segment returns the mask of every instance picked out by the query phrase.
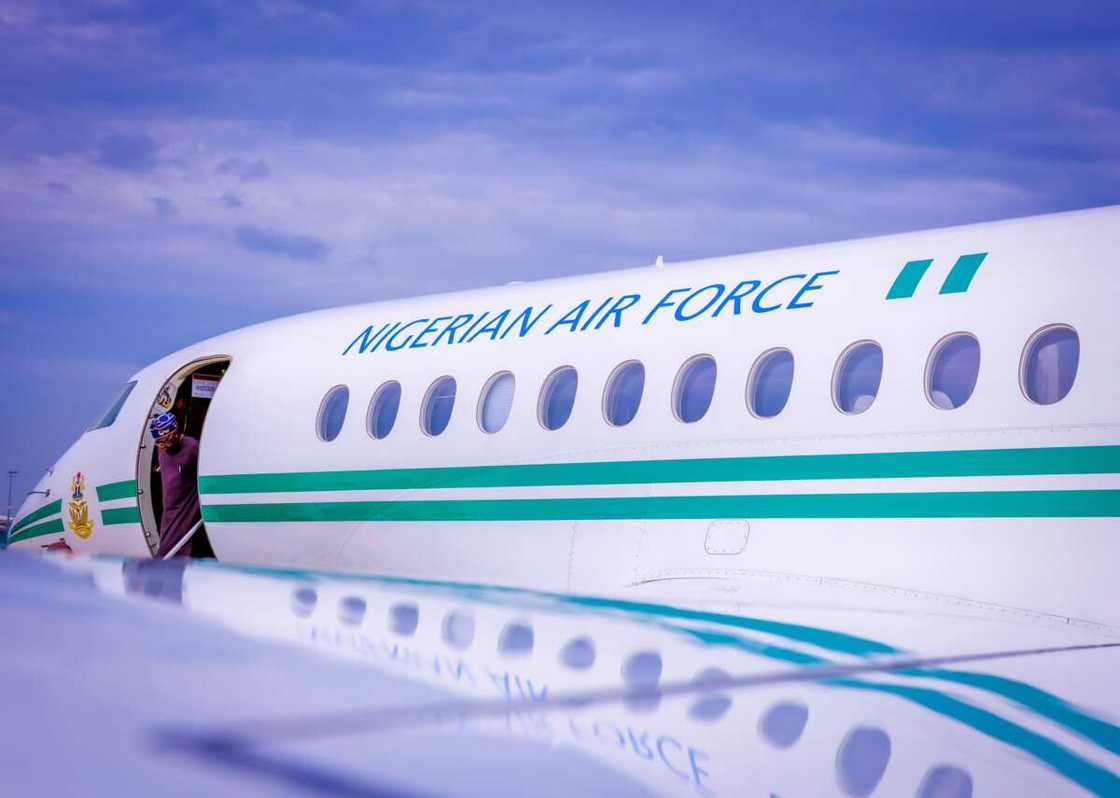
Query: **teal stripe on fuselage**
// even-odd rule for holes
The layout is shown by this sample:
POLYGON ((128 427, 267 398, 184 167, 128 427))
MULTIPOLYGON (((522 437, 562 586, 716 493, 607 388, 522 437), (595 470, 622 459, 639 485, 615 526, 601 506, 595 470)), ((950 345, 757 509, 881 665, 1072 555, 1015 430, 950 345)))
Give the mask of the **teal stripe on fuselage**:
POLYGON ((1120 473, 1120 446, 1082 446, 981 450, 904 452, 684 459, 612 461, 364 470, 204 475, 199 477, 199 489, 202 494, 219 494, 356 490, 530 487, 717 482, 755 482, 819 480, 1063 475, 1120 473))
POLYGON ((575 498, 314 502, 203 504, 203 519, 212 522, 368 522, 620 520, 744 519, 876 519, 1120 517, 1120 490, 1036 491, 735 495, 575 498))

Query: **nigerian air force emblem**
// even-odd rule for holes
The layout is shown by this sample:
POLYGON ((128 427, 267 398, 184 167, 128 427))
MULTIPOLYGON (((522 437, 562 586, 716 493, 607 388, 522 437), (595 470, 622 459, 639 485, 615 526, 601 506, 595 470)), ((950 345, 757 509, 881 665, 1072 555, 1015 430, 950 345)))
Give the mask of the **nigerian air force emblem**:
POLYGON ((89 538, 94 528, 94 523, 90 516, 89 506, 85 498, 86 483, 84 474, 78 472, 74 477, 71 484, 71 499, 68 503, 69 525, 71 531, 80 538, 85 539, 89 538))

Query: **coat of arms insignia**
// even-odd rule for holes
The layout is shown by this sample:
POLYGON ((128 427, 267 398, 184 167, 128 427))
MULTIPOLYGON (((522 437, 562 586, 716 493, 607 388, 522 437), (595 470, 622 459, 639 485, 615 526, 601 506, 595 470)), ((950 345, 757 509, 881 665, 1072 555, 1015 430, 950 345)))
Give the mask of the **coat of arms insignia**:
POLYGON ((164 385, 157 398, 157 404, 166 411, 171 408, 173 401, 169 385, 164 385))
POLYGON ((88 504, 84 495, 86 487, 85 476, 79 471, 74 477, 71 484, 71 499, 68 503, 69 523, 71 531, 80 538, 85 539, 89 538, 94 528, 94 523, 90 516, 88 504))

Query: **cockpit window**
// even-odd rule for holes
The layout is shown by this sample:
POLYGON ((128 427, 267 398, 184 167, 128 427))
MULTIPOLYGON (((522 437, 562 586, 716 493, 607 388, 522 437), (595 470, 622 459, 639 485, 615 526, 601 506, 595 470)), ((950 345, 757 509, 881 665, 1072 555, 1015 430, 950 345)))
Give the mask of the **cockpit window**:
POLYGON ((115 421, 127 399, 137 383, 136 381, 129 381, 124 387, 121 392, 104 414, 89 430, 95 430, 111 426, 115 421))

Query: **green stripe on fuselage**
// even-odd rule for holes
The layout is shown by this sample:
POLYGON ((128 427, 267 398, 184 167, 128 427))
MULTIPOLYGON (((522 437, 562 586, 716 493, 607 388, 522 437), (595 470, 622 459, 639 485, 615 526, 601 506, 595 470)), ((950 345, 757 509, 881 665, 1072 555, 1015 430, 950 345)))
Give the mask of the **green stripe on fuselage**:
POLYGON ((9 544, 36 537, 52 534, 62 534, 64 531, 63 524, 61 519, 55 519, 39 524, 25 527, 21 530, 9 536, 8 541, 9 544))
POLYGON ((209 475, 199 476, 199 490, 204 494, 396 489, 476 488, 759 481, 1098 474, 1120 472, 1120 446, 1083 446, 982 450, 903 452, 594 462, 366 470, 209 475))
POLYGON ((135 523, 140 523, 140 515, 138 507, 134 506, 133 507, 113 508, 102 510, 102 523, 107 526, 112 525, 135 523))
POLYGON ((126 498, 135 498, 137 495, 137 484, 134 479, 100 485, 96 489, 98 500, 103 502, 126 498))
POLYGON ((214 522, 333 522, 500 521, 746 519, 850 519, 1108 517, 1120 516, 1120 490, 1011 491, 681 496, 640 497, 316 502, 231 504, 204 504, 203 519, 214 522))
POLYGON ((11 540, 17 539, 16 534, 22 529, 40 520, 61 512, 61 500, 55 500, 28 514, 18 521, 9 531, 9 535, 11 540))

